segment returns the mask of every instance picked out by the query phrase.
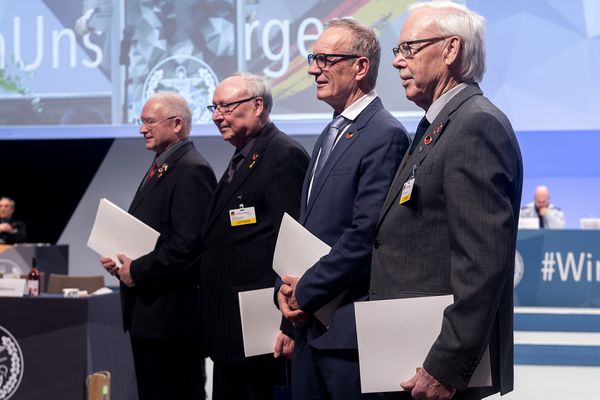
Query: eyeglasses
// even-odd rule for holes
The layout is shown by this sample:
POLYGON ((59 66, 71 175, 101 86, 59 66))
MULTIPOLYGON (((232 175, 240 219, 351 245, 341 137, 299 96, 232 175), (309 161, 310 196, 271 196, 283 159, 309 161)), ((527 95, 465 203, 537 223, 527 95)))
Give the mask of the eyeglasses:
POLYGON ((211 113, 215 113, 218 110, 222 114, 228 114, 232 112, 238 105, 260 97, 261 96, 255 96, 249 97, 241 100, 225 103, 208 105, 207 108, 211 113))
POLYGON ((392 50, 395 58, 400 54, 405 58, 409 58, 414 56, 421 50, 427 46, 415 47, 414 44, 425 43, 432 44, 437 42, 448 38, 450 36, 441 36, 443 37, 438 37, 408 41, 403 42, 398 45, 398 47, 394 47, 392 50))
POLYGON ((310 66, 314 60, 320 69, 324 69, 336 63, 344 60, 353 59, 362 57, 358 55, 342 54, 334 54, 318 53, 316 54, 308 54, 307 57, 308 65, 310 66), (334 60, 330 58, 338 58, 334 60))
POLYGON ((177 116, 171 116, 158 121, 150 121, 139 118, 136 119, 136 122, 139 127, 145 126, 149 128, 165 121, 179 117, 177 116))

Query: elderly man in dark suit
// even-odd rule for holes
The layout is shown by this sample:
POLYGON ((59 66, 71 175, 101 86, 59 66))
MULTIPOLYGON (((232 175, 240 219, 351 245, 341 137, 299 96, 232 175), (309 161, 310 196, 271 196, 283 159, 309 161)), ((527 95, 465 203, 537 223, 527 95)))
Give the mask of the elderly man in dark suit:
POLYGON ((13 219, 13 214, 15 210, 15 202, 11 198, 3 197, 0 200, 0 243, 11 244, 26 242, 26 225, 24 222, 13 219))
MULTIPOLYGON (((285 212, 295 217, 299 215, 301 187, 308 163, 308 156, 302 146, 282 132, 270 120, 270 113, 273 103, 271 91, 262 78, 245 72, 225 79, 217 87, 213 96, 213 103, 207 107, 213 114, 213 121, 224 139, 236 148, 228 168, 219 182, 209 206, 207 219, 203 235, 202 271, 205 338, 209 355, 214 362, 213 385, 213 400, 270 399, 273 395, 273 385, 283 382, 285 374, 283 360, 267 355, 245 358, 237 292, 272 287, 276 276, 272 268, 272 260, 280 224, 285 212)), ((280 333, 276 353, 289 352, 292 339, 280 333)), ((290 326, 288 335, 294 335, 290 326)))
POLYGON ((353 302, 367 299, 370 270, 371 246, 375 224, 393 176, 409 143, 404 127, 385 109, 375 90, 380 54, 380 46, 373 30, 353 20, 331 20, 314 45, 314 54, 308 54, 309 68, 308 73, 314 77, 317 89, 317 97, 333 108, 335 118, 317 140, 303 187, 300 222, 311 232, 332 247, 330 252, 309 269, 301 278, 283 277, 283 284, 276 293, 283 315, 297 324, 294 353, 293 384, 294 399, 358 399, 366 396, 361 395, 354 310, 353 302), (344 292, 345 293, 328 326, 311 315, 344 292))
POLYGON ((482 93, 476 82, 481 81, 484 70, 484 18, 462 6, 446 1, 414 4, 401 31, 393 65, 397 68, 408 98, 427 111, 417 130, 412 148, 397 171, 376 228, 373 250, 370 296, 372 300, 445 294, 454 295, 454 303, 445 309, 440 332, 418 372, 410 379, 401 383, 406 393, 384 394, 384 398, 414 399, 480 399, 498 391, 504 394, 513 389, 513 276, 517 230, 522 187, 522 161, 519 147, 509 120, 482 93), (493 386, 481 388, 468 388, 469 380, 489 345, 493 386))
POLYGON ((154 251, 133 261, 125 255, 118 254, 120 269, 112 258, 102 257, 101 264, 121 281, 121 292, 124 326, 130 333, 140 399, 204 399, 204 351, 198 327, 200 276, 199 268, 190 264, 200 252, 201 232, 206 208, 216 181, 212 168, 196 150, 189 138, 192 116, 188 103, 176 93, 162 92, 149 98, 143 108, 140 120, 140 132, 144 137, 146 148, 156 154, 151 166, 141 183, 129 209, 130 213, 159 232, 160 236, 154 251))

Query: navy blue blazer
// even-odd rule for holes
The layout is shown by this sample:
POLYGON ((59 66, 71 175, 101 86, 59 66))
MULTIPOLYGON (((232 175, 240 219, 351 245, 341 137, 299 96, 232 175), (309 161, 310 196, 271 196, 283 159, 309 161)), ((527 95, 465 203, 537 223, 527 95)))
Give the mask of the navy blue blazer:
POLYGON ((314 321, 308 325, 308 341, 315 348, 341 349, 356 348, 357 344, 353 302, 367 299, 369 284, 371 251, 375 226, 392 180, 401 160, 409 145, 409 139, 403 126, 384 108, 380 99, 376 98, 357 118, 348 128, 334 148, 320 174, 312 184, 311 195, 307 202, 308 189, 314 164, 325 135, 325 130, 315 145, 303 186, 300 222, 311 232, 332 247, 330 253, 322 258, 304 274, 297 285, 296 296, 301 309, 307 312, 314 312, 345 291, 347 292, 335 313, 328 329, 318 322, 314 321))

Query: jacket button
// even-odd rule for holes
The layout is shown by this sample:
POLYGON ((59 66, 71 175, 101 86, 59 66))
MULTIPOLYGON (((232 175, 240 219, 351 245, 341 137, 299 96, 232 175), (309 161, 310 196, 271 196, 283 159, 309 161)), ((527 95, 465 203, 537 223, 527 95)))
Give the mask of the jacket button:
POLYGON ((379 247, 379 243, 376 238, 373 242, 373 247, 374 249, 378 249, 379 247))

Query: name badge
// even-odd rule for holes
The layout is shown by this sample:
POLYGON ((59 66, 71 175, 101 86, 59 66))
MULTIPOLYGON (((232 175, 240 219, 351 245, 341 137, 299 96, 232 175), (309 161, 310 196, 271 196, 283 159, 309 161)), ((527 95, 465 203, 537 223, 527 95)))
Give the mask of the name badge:
POLYGON ((401 195, 399 202, 399 204, 402 204, 410 200, 414 185, 415 180, 414 176, 404 183, 402 190, 401 195))
POLYGON ((229 210, 230 221, 232 227, 250 224, 253 224, 257 222, 255 208, 253 207, 249 207, 245 208, 242 208, 229 210))

